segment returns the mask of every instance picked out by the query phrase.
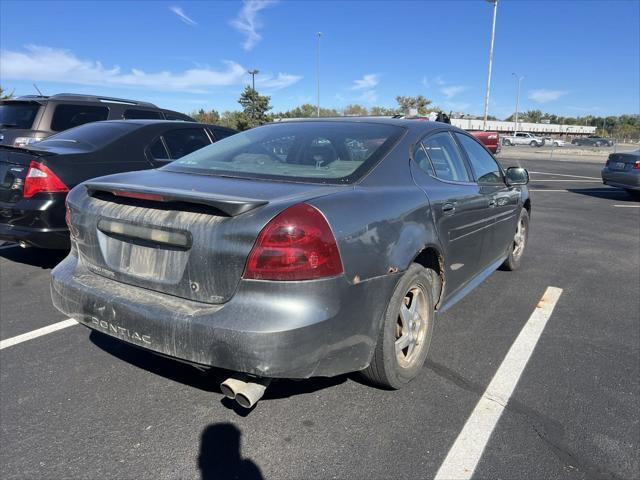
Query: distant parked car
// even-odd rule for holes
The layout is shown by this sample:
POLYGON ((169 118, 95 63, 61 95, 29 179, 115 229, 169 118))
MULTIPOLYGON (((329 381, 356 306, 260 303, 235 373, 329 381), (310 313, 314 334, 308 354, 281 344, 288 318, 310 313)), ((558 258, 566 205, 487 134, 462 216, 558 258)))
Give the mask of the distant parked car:
POLYGON ((545 145, 550 145, 556 147, 563 147, 567 144, 564 140, 557 138, 549 137, 551 138, 545 138, 545 145))
POLYGON ((20 242, 21 246, 35 246, 45 248, 69 248, 69 237, 65 217, 65 198, 68 191, 82 181, 108 174, 159 167, 237 132, 227 128, 196 123, 153 120, 121 120, 89 123, 52 136, 27 148, 0 146, 0 240, 20 242))
POLYGON ((632 196, 636 198, 640 198, 640 149, 631 152, 615 153, 610 154, 604 167, 601 172, 602 179, 604 184, 624 189, 632 196))
POLYGON ((191 117, 180 113, 160 108, 151 103, 125 99, 65 93, 51 96, 24 96, 0 101, 0 144, 21 147, 28 146, 56 133, 90 122, 121 119, 146 119, 194 121, 191 117))
POLYGON ((529 145, 533 147, 540 147, 544 145, 545 141, 543 138, 534 135, 530 133, 522 132, 518 132, 514 135, 508 136, 503 137, 503 145, 507 146, 516 145, 529 145))
POLYGON ((589 135, 591 136, 574 138, 571 143, 578 146, 591 146, 595 147, 608 146, 613 146, 614 142, 610 139, 593 135, 589 135))
POLYGON ((501 147, 500 136, 498 132, 486 131, 469 131, 472 135, 484 144, 485 146, 491 153, 496 154, 500 152, 501 147))

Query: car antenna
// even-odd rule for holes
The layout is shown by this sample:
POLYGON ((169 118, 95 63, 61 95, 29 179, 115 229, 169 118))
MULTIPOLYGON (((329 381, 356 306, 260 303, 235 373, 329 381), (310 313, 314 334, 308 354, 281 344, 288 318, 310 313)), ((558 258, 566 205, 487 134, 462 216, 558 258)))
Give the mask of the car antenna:
POLYGON ((33 85, 33 86, 39 94, 39 95, 44 97, 44 95, 40 90, 34 82, 33 85))

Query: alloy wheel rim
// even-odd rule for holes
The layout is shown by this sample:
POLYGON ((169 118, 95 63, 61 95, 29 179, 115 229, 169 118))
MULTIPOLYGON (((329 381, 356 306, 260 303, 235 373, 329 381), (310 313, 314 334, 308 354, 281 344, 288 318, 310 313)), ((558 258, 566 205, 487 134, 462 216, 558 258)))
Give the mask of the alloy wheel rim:
POLYGON ((395 351, 397 360, 400 365, 405 368, 410 367, 419 358, 424 347, 428 328, 427 319, 427 303, 424 288, 420 285, 413 285, 405 294, 400 307, 395 328, 395 351))
POLYGON ((522 253, 524 249, 526 241, 526 226, 523 218, 518 223, 517 230, 514 239, 513 253, 515 257, 519 257, 522 253))

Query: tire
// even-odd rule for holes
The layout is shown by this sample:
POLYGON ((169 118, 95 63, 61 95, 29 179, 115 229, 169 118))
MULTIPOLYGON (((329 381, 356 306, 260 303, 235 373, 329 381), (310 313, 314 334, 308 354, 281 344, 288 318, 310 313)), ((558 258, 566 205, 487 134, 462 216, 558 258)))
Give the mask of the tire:
POLYGON ((503 141, 503 145, 507 146, 511 146, 512 144, 510 140, 506 139, 503 141))
POLYGON ((523 207, 520 214, 514 239, 511 245, 508 257, 500 267, 501 270, 512 271, 517 270, 520 266, 521 260, 528 241, 529 223, 529 212, 523 207))
POLYGON ((371 363, 361 374, 369 383, 388 389, 399 389, 411 381, 421 371, 428 352, 433 331, 434 317, 433 286, 439 284, 438 274, 433 270, 425 268, 417 264, 412 264, 403 275, 394 290, 385 313, 371 363), (416 319, 401 315, 401 310, 409 313, 414 305, 418 312, 422 312, 414 328, 411 327, 416 319), (409 343, 403 349, 398 341, 404 338, 409 343), (403 318, 407 323, 403 324, 403 318))
POLYGON ((553 142, 553 146, 555 147, 559 147, 559 146, 558 142, 553 142))

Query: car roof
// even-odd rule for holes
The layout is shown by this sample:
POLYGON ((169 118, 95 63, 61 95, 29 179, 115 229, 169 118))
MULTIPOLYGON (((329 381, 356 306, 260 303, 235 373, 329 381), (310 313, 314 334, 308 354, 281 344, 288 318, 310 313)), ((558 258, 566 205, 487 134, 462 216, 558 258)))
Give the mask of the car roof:
POLYGON ((320 117, 312 118, 284 119, 272 123, 323 122, 350 123, 371 123, 391 125, 402 127, 412 131, 420 131, 420 132, 439 129, 461 130, 450 124, 434 121, 412 118, 375 117, 373 116, 348 116, 346 117, 320 117))
POLYGON ((221 126, 191 121, 156 119, 116 119, 114 120, 108 120, 97 122, 91 122, 94 123, 121 123, 131 125, 147 126, 154 125, 175 125, 198 126, 204 126, 232 131, 234 130, 221 126))

